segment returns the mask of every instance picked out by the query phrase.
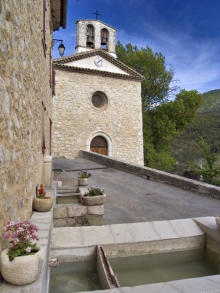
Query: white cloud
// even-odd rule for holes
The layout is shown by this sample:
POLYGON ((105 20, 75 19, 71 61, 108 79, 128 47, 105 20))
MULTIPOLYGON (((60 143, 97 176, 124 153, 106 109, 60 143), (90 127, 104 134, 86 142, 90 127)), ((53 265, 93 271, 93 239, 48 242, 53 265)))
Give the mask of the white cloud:
POLYGON ((123 44, 130 43, 139 47, 139 48, 148 46, 155 52, 161 52, 165 57, 167 64, 171 64, 175 69, 175 79, 181 80, 179 86, 188 90, 196 89, 200 92, 208 91, 213 89, 220 88, 220 64, 219 43, 212 40, 202 39, 204 40, 193 39, 192 36, 185 32, 178 32, 176 28, 167 31, 151 25, 145 24, 146 32, 145 35, 138 33, 138 35, 128 33, 124 30, 119 30, 117 33, 117 37, 123 44))

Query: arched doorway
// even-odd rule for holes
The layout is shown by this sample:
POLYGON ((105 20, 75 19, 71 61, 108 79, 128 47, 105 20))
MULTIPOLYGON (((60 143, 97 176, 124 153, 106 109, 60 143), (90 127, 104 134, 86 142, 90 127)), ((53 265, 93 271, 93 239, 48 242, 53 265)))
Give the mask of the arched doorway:
POLYGON ((104 155, 108 155, 108 144, 106 140, 103 136, 97 136, 93 138, 90 145, 90 151, 98 153, 104 155))

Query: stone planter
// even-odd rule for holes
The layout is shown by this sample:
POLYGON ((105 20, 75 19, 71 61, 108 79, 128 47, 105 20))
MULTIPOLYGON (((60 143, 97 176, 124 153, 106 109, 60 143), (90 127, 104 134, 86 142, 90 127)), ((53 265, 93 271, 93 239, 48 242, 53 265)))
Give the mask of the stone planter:
POLYGON ((88 206, 103 205, 105 203, 106 199, 106 194, 102 194, 104 195, 90 196, 82 196, 82 201, 84 205, 88 206))
POLYGON ((87 186, 89 182, 89 178, 78 178, 78 185, 81 186, 87 186))
POLYGON ((3 250, 1 253, 1 273, 4 279, 11 284, 16 285, 26 285, 31 283, 38 279, 42 271, 44 263, 44 251, 43 247, 39 246, 37 246, 38 251, 33 255, 21 256, 17 257, 12 261, 10 261, 8 255, 7 256, 8 249, 3 250))
POLYGON ((35 211, 42 212, 46 212, 50 211, 53 205, 53 198, 51 197, 43 198, 39 198, 35 197, 33 201, 33 208, 35 211))
POLYGON ((219 214, 216 218, 216 222, 219 232, 220 230, 220 216, 219 214))

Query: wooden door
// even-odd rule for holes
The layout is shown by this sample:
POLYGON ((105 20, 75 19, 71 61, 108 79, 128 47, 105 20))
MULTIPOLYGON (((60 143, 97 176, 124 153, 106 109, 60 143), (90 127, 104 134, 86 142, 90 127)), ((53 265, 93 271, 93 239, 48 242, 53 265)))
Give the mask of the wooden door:
POLYGON ((101 136, 96 136, 96 138, 95 136, 91 142, 90 147, 90 151, 98 153, 104 155, 108 155, 108 146, 107 142, 105 138, 101 136))

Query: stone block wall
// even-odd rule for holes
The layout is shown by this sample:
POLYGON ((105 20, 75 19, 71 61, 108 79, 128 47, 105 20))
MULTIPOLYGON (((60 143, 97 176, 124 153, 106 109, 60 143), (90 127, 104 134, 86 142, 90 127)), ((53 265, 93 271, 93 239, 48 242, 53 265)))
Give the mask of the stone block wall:
POLYGON ((44 115, 44 129, 46 149, 46 155, 49 151, 50 137, 50 125, 49 120, 52 114, 51 109, 52 94, 51 81, 51 55, 52 33, 50 23, 50 0, 46 1, 47 14, 46 12, 45 42, 42 42, 43 18, 42 19, 43 4, 43 0, 30 1, 6 0, 0 2, 0 89, 0 252, 4 245, 1 240, 3 228, 7 220, 15 220, 19 217, 24 220, 29 218, 32 213, 32 201, 35 194, 35 186, 43 177, 43 168, 39 167, 43 165, 42 144, 42 115, 44 115))
POLYGON ((143 145, 141 95, 141 81, 126 80, 105 76, 101 76, 90 74, 65 71, 56 69, 56 95, 53 99, 53 119, 54 123, 53 134, 53 157, 65 157, 69 159, 73 159, 79 155, 80 150, 90 150, 90 143, 94 136, 101 135, 107 139, 110 153, 108 155, 126 162, 143 165, 143 145), (107 97, 108 101, 106 107, 100 108, 94 107, 92 103, 92 95, 97 91, 102 91, 107 97))
POLYGON ((53 219, 54 227, 63 227, 74 226, 72 227, 81 226, 97 226, 102 225, 103 219, 104 210, 104 206, 103 205, 95 206, 85 206, 79 203, 80 204, 56 204, 53 209, 53 219))

